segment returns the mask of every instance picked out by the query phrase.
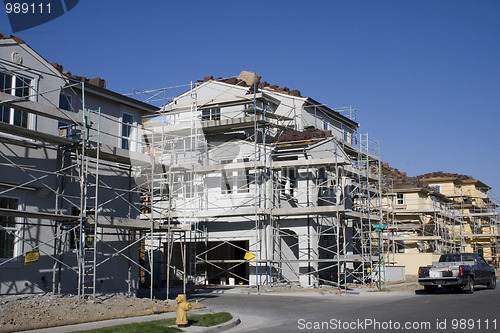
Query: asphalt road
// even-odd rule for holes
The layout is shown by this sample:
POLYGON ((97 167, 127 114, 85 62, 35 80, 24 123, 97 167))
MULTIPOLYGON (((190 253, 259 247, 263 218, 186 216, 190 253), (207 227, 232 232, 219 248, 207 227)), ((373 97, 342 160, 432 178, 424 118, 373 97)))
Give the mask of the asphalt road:
POLYGON ((296 295, 289 293, 282 295, 267 294, 263 295, 229 293, 225 290, 217 289, 190 296, 190 301, 197 299, 216 311, 228 311, 240 316, 241 325, 225 332, 309 332, 320 331, 345 332, 500 332, 500 288, 491 291, 478 286, 473 295, 449 292, 442 290, 433 295, 427 295, 422 291, 382 292, 363 292, 358 294, 313 296, 315 293, 296 295))

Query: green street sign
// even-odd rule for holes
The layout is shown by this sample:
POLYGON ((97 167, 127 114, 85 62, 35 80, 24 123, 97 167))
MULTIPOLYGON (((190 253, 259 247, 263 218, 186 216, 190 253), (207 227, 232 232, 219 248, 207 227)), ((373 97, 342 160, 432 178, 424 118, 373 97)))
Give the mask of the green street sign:
POLYGON ((384 229, 386 228, 386 224, 373 224, 373 227, 376 229, 384 229))

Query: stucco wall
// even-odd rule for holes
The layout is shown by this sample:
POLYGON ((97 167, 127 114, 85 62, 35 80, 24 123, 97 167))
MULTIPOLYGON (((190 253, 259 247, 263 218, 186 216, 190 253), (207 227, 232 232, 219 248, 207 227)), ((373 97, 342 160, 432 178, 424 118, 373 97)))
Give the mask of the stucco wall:
MULTIPOLYGON (((408 254, 394 254, 394 259, 395 265, 405 266, 405 275, 418 275, 418 267, 423 266, 431 265, 435 261, 439 260, 440 255, 431 253, 412 253, 408 254)), ((393 258, 391 254, 391 262, 393 258)))

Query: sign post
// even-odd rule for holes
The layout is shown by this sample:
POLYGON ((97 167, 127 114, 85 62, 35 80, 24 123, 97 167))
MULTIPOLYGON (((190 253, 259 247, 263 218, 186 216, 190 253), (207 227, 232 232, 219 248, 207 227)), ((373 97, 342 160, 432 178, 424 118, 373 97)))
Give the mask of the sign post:
POLYGON ((376 232, 378 232, 378 288, 380 291, 381 287, 381 234, 384 229, 386 229, 386 224, 373 224, 373 228, 374 227, 376 232))

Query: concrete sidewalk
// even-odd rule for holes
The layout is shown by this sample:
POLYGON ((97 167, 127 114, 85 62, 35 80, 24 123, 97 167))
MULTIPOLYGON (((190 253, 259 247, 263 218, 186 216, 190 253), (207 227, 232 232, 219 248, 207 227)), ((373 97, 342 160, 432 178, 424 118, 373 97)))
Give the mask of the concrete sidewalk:
MULTIPOLYGON (((43 329, 38 329, 26 331, 21 331, 21 333, 31 333, 35 332, 48 333, 64 333, 82 330, 87 330, 106 327, 127 324, 174 318, 175 318, 176 314, 175 312, 168 312, 166 313, 143 316, 124 318, 99 321, 78 324, 54 327, 43 329)), ((233 319, 225 323, 210 327, 190 326, 180 328, 184 331, 190 333, 199 332, 212 333, 221 332, 231 328, 239 324, 241 319, 233 316, 233 319)), ((188 315, 196 315, 214 313, 211 309, 206 309, 191 310, 188 315)))
MULTIPOLYGON (((362 287, 346 288, 321 287, 308 289, 306 288, 289 289, 283 288, 270 288, 265 286, 258 289, 256 287, 224 286, 211 286, 213 287, 200 288, 187 294, 191 299, 195 299, 197 296, 209 294, 215 296, 225 294, 237 294, 260 295, 265 296, 269 295, 276 296, 293 296, 316 297, 338 295, 336 296, 347 295, 373 295, 373 292, 377 292, 378 288, 374 286, 370 287, 366 286, 362 287)), ((396 290, 402 287, 406 287, 410 290, 414 288, 419 289, 418 282, 410 281, 412 282, 405 282, 382 285, 382 291, 391 291, 396 290)))

